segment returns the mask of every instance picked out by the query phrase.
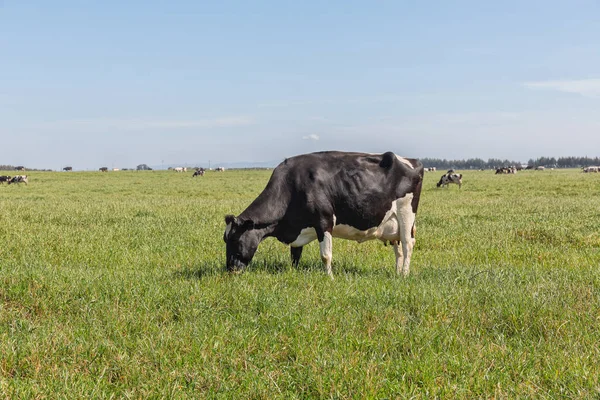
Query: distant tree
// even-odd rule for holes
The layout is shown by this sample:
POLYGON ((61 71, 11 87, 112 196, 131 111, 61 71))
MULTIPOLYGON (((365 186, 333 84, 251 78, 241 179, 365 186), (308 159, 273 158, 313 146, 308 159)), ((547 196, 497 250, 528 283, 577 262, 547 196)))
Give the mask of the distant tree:
POLYGON ((141 164, 136 167, 136 168, 138 171, 141 170, 153 170, 149 166, 145 164, 141 164))

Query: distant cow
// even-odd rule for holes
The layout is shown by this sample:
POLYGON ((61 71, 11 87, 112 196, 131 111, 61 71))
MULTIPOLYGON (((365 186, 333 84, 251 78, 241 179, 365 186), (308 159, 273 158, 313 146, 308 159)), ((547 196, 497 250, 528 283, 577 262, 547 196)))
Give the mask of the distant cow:
POLYGON ((298 265, 304 246, 315 239, 319 241, 321 258, 328 274, 332 278, 332 238, 337 237, 361 242, 374 239, 393 243, 396 257, 396 272, 408 275, 411 256, 415 242, 415 219, 421 191, 424 168, 418 160, 402 158, 391 152, 375 154, 328 151, 301 155, 287 159, 276 167, 265 189, 238 217, 231 215, 225 216, 226 228, 223 238, 226 244, 226 263, 229 271, 242 270, 252 259, 260 242, 267 237, 274 237, 291 247, 292 265, 298 265))
POLYGON ((596 173, 600 172, 600 167, 598 166, 590 166, 583 168, 583 172, 588 173, 592 173, 592 172, 596 173))
POLYGON ((5 182, 9 182, 10 184, 11 176, 0 176, 0 184, 3 184, 5 182))
POLYGON ((217 167, 215 170, 215 171, 220 172, 224 172, 225 170, 225 168, 223 167, 217 167))
POLYGON ((27 186, 28 182, 28 176, 26 175, 17 175, 13 177, 8 181, 8 184, 15 183, 13 184, 20 183, 25 183, 27 186))
POLYGON ((517 170, 517 168, 513 166, 514 167, 505 167, 497 168, 495 174, 516 174, 517 170))
POLYGON ((182 167, 176 167, 172 169, 176 172, 184 172, 184 168, 182 167))
POLYGON ((445 174, 441 176, 440 180, 437 184, 436 186, 439 187, 449 187, 449 183, 454 183, 458 185, 460 189, 462 185, 462 174, 457 174, 453 172, 455 170, 450 170, 445 174))
POLYGON ((536 169, 535 170, 541 171, 545 170, 545 167, 543 166, 538 166, 534 168, 536 169))
POLYGON ((108 172, 108 168, 106 167, 102 167, 98 169, 100 170, 98 171, 104 172, 108 172))
POLYGON ((202 168, 198 168, 200 169, 196 169, 196 170, 192 176, 193 177, 200 176, 204 176, 205 172, 206 171, 202 168))
POLYGON ((425 170, 429 172, 434 172, 436 171, 436 167, 430 167, 425 170))
POLYGON ((66 171, 72 171, 73 169, 72 167, 68 166, 66 167, 64 167, 63 170, 66 171))
POLYGON ((18 166, 14 168, 16 169, 14 170, 19 171, 25 171, 25 167, 23 166, 18 166))

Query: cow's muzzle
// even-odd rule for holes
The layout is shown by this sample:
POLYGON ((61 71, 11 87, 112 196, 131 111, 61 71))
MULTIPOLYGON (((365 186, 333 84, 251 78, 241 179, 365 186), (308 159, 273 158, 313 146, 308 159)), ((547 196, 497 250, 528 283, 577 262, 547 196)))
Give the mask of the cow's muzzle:
POLYGON ((233 273, 240 273, 245 269, 246 265, 245 263, 240 260, 233 257, 231 257, 227 262, 227 271, 233 273))

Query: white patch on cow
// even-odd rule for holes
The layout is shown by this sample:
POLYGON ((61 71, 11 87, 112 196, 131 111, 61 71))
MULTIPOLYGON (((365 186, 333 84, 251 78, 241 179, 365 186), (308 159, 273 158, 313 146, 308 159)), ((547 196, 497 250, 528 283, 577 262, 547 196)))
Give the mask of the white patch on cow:
POLYGON ((356 241, 360 243, 368 240, 379 239, 383 241, 397 241, 400 236, 399 232, 398 207, 400 205, 409 197, 409 205, 413 195, 414 194, 410 193, 404 197, 393 201, 391 207, 386 213, 382 221, 379 226, 373 227, 366 230, 361 230, 345 224, 336 225, 333 230, 333 237, 356 241))
POLYGON ((332 236, 329 232, 325 232, 323 241, 320 244, 320 252, 321 258, 324 264, 328 275, 333 279, 332 266, 331 268, 332 256, 332 236))
POLYGON ((305 245, 317 239, 317 237, 316 232, 314 228, 304 228, 306 229, 302 229, 299 235, 290 245, 292 247, 300 247, 305 245))
POLYGON ((400 156, 396 155, 397 159, 401 162, 408 166, 412 169, 414 169, 414 167, 410 161, 405 158, 404 158, 400 156))
POLYGON ((232 223, 228 223, 230 224, 227 224, 225 232, 225 238, 228 238, 229 236, 229 234, 232 228, 232 223))

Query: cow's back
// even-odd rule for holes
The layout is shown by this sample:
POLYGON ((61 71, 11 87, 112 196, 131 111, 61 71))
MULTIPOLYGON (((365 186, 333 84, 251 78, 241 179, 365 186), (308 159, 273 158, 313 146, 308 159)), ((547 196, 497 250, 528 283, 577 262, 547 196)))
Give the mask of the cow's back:
MULTIPOLYGON (((411 192, 420 191, 423 174, 423 165, 416 160, 401 158, 390 152, 381 154, 329 152, 318 152, 294 157, 286 160, 274 171, 274 175, 281 175, 276 179, 290 186, 290 208, 298 213, 318 216, 330 214, 334 215, 338 224, 345 224, 361 229, 367 229, 378 225, 391 207, 393 202, 411 192)), ((413 208, 416 213, 417 197, 413 208)))

